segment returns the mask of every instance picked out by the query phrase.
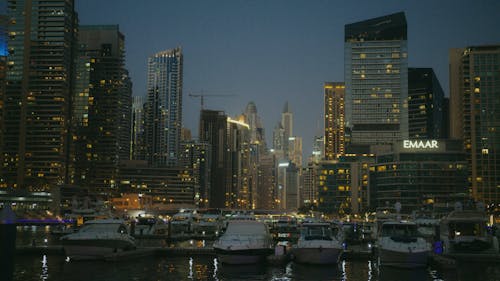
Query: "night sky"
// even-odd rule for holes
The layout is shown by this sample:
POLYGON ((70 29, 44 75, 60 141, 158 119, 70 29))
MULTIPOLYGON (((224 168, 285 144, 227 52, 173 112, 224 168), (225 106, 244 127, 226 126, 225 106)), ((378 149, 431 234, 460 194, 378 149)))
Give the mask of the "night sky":
POLYGON ((183 124, 197 136, 200 103, 199 99, 189 97, 188 93, 222 94, 229 96, 205 98, 205 108, 223 110, 232 116, 242 113, 248 102, 254 101, 265 126, 267 141, 271 141, 273 129, 280 119, 285 102, 289 101, 291 110, 294 114, 294 135, 302 137, 305 160, 311 154, 313 136, 322 135, 323 95, 322 86, 325 81, 344 81, 344 25, 401 11, 405 12, 408 24, 408 43, 409 67, 433 67, 448 97, 448 48, 500 43, 500 1, 424 0, 412 1, 390 0, 343 1, 279 0, 226 0, 222 1, 194 0, 173 1, 167 0, 75 0, 81 25, 90 24, 119 24, 126 41, 126 62, 132 78, 134 96, 144 95, 146 91, 147 57, 159 51, 182 46, 184 57, 184 79, 183 124))

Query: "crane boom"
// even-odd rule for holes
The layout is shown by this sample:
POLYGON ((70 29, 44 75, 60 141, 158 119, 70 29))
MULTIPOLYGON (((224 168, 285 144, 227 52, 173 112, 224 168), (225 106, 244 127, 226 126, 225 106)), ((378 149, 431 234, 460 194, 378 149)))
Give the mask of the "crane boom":
POLYGON ((196 98, 198 97, 200 98, 200 102, 201 110, 205 109, 204 108, 204 98, 207 97, 221 97, 232 96, 236 96, 233 94, 206 94, 205 92, 201 91, 199 92, 192 92, 188 93, 188 96, 196 98))

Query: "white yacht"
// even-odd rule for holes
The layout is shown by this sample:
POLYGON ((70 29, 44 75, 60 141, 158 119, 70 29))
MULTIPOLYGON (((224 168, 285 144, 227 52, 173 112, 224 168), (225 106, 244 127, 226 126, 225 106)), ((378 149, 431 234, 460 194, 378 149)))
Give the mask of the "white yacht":
POLYGON ((94 220, 88 221, 80 228, 78 232, 61 237, 60 240, 64 248, 66 255, 72 259, 102 259, 107 255, 123 251, 126 251, 135 249, 135 243, 134 238, 127 233, 127 228, 123 220, 113 219, 103 219, 101 220, 94 220))
POLYGON ((318 264, 333 264, 338 262, 343 251, 342 243, 339 238, 333 235, 329 223, 302 223, 300 230, 300 236, 296 245, 292 248, 292 252, 295 258, 295 261, 299 263, 318 264))
POLYGON ((141 216, 136 219, 133 233, 130 234, 138 236, 141 235, 166 235, 168 232, 168 225, 162 219, 152 216, 141 216))
POLYGON ((199 217, 195 210, 181 210, 180 212, 172 216, 170 227, 171 227, 171 234, 175 236, 184 235, 188 233, 192 233, 196 231, 196 226, 199 217))
POLYGON ((454 255, 459 254, 473 258, 479 254, 496 254, 499 250, 498 238, 487 231, 487 224, 488 220, 485 212, 469 210, 457 210, 452 212, 445 218, 441 220, 440 227, 440 239, 443 244, 443 254, 454 255))
POLYGON ((223 226, 223 222, 221 212, 216 210, 212 211, 208 210, 199 212, 199 218, 195 226, 196 231, 198 235, 209 237, 217 237, 220 233, 223 226))
POLYGON ((416 224, 412 222, 389 221, 383 223, 380 230, 376 244, 378 255, 378 261, 380 265, 410 268, 427 266, 428 258, 431 247, 429 243, 418 233, 416 224))
POLYGON ((272 254, 274 250, 272 238, 265 223, 253 220, 231 220, 228 224, 226 231, 219 239, 215 241, 213 247, 220 262, 228 264, 253 264, 264 260, 267 256, 272 254))

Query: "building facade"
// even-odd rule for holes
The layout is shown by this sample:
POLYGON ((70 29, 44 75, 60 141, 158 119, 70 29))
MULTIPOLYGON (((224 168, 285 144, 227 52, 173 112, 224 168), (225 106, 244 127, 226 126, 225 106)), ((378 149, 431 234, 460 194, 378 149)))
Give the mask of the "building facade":
POLYGON ((146 112, 145 128, 147 155, 147 159, 150 164, 155 167, 160 167, 176 165, 178 161, 182 124, 182 96, 183 74, 183 57, 182 50, 180 47, 156 53, 148 59, 147 101, 146 112))
POLYGON ((202 110, 200 115, 199 136, 200 142, 207 142, 210 146, 210 157, 211 161, 210 166, 210 190, 208 193, 208 204, 210 208, 226 208, 226 196, 229 196, 230 190, 227 189, 228 183, 228 171, 230 171, 228 164, 228 156, 227 151, 228 147, 227 128, 227 115, 222 111, 202 110))
POLYGON ((91 187, 99 192, 104 193, 117 188, 117 181, 119 161, 130 160, 130 139, 131 123, 132 87, 128 72, 125 68, 125 39, 117 25, 97 25, 95 26, 81 26, 79 30, 79 51, 76 70, 75 94, 73 99, 72 114, 71 164, 70 162, 71 184, 91 187))
POLYGON ((438 80, 432 68, 408 68, 408 118, 409 138, 413 139, 417 138, 424 139, 443 139, 447 137, 446 119, 444 116, 444 93, 438 80))
POLYGON ((397 202, 401 203, 403 213, 410 213, 414 210, 418 210, 429 205, 452 203, 449 198, 467 193, 467 164, 463 150, 461 146, 461 141, 447 141, 414 139, 416 140, 405 140, 395 144, 391 153, 377 155, 376 163, 370 167, 370 188, 374 204, 379 207, 392 206, 397 202))
POLYGON ((145 96, 134 96, 132 104, 131 139, 131 160, 146 160, 145 127, 145 116, 146 100, 147 100, 145 96))
POLYGON ((345 102, 345 85, 341 82, 325 82, 324 87, 324 147, 325 151, 324 154, 326 160, 334 160, 345 153, 345 112, 344 108, 345 102))
POLYGON ((469 168, 468 180, 473 198, 478 201, 482 201, 488 204, 500 202, 500 142, 500 114, 499 110, 500 74, 500 44, 490 46, 481 46, 450 50, 450 137, 463 140, 469 168))
POLYGON ((195 190, 195 204, 202 208, 209 208, 208 202, 210 190, 210 185, 211 145, 205 142, 198 142, 191 140, 190 141, 181 141, 181 149, 179 155, 179 167, 181 167, 192 171, 195 190))
POLYGON ((2 174, 4 181, 1 186, 9 188, 25 188, 31 190, 48 190, 49 186, 68 182, 68 173, 70 130, 70 115, 74 78, 78 20, 74 8, 74 1, 66 0, 42 2, 29 0, 23 1, 9 1, 7 6, 8 26, 8 50, 4 115, 3 155, 2 174))
POLYGON ((173 210, 184 207, 194 208, 196 206, 195 197, 197 191, 191 170, 180 167, 155 168, 148 165, 147 161, 135 160, 130 161, 124 161, 120 163, 120 169, 118 181, 119 188, 122 193, 127 193, 144 194, 152 197, 153 208, 158 209, 168 209, 173 210))
POLYGON ((398 13, 345 25, 345 103, 346 125, 349 131, 350 142, 354 144, 380 144, 391 143, 408 136, 408 117, 407 106, 408 82, 407 69, 408 65, 407 50, 407 27, 404 12, 398 13))

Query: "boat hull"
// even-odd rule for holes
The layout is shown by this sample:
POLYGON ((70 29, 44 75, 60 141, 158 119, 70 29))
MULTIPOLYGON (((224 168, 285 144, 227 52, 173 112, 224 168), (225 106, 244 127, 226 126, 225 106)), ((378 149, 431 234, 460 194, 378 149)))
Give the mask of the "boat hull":
POLYGON ((77 260, 100 259, 104 259, 108 255, 119 252, 131 250, 135 249, 135 245, 131 241, 125 240, 99 240, 101 239, 92 240, 63 240, 63 247, 66 254, 71 259, 77 260))
POLYGON ((239 265, 246 264, 254 264, 259 263, 265 261, 265 258, 273 253, 272 249, 265 248, 261 249, 234 250, 226 250, 214 248, 216 254, 219 262, 227 264, 239 265))
POLYGON ((428 263, 428 259, 429 251, 420 251, 408 252, 389 250, 391 249, 378 248, 378 261, 381 266, 389 266, 407 268, 411 268, 426 267, 428 263))
POLYGON ((309 264, 334 264, 339 262, 340 257, 342 253, 342 249, 338 248, 327 248, 319 247, 317 248, 294 248, 292 251, 296 262, 300 263, 309 264))

